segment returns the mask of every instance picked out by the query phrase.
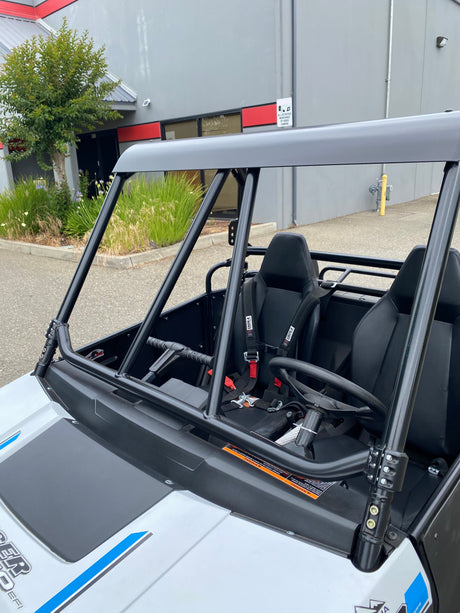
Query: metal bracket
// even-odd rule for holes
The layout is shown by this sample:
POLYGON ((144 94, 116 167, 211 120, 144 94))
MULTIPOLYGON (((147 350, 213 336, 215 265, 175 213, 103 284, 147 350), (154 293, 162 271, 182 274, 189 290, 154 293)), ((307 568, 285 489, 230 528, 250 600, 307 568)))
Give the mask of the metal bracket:
POLYGON ((45 355, 49 347, 55 342, 57 329, 61 323, 60 321, 54 319, 51 320, 46 333, 45 334, 46 341, 44 346, 40 357, 43 358, 45 355))
POLYGON ((45 335, 46 340, 42 351, 34 371, 34 375, 42 377, 45 373, 47 368, 52 361, 57 345, 56 337, 58 328, 63 325, 67 325, 58 320, 52 319, 45 335))
POLYGON ((238 226, 238 219, 234 219, 230 221, 228 228, 228 243, 231 247, 235 244, 236 234, 238 226))
POLYGON ((380 487, 393 492, 401 492, 405 474, 408 462, 408 456, 403 452, 397 452, 389 449, 377 448, 371 448, 369 455, 367 470, 367 479, 375 486, 380 487))
POLYGON ((259 353, 258 351, 252 352, 245 351, 243 354, 244 360, 247 362, 259 362, 259 353))

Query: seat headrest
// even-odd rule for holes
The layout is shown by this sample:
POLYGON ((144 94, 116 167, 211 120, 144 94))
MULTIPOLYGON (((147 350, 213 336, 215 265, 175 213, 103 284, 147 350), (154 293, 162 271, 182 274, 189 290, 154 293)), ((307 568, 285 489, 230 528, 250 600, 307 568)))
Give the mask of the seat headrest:
POLYGON ((304 236, 300 234, 284 232, 275 235, 272 239, 264 257, 259 273, 267 286, 299 292, 309 291, 317 282, 317 274, 304 236))
MULTIPOLYGON (((400 312, 410 313, 426 249, 426 246, 416 246, 410 253, 396 277, 389 291, 390 295, 400 312)), ((435 319, 440 321, 453 322, 460 313, 460 254, 457 250, 452 248, 449 252, 445 274, 436 312, 435 319)))

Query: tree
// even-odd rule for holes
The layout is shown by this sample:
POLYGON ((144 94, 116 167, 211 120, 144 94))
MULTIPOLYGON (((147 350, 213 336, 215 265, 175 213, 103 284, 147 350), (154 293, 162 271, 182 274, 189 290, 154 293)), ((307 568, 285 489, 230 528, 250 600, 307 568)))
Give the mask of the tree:
POLYGON ((87 30, 80 35, 69 28, 65 19, 59 30, 48 37, 36 35, 13 49, 6 57, 0 73, 0 111, 4 114, 0 119, 0 140, 10 145, 9 159, 16 160, 35 154, 42 169, 53 169, 57 184, 65 178, 64 164, 69 145, 75 145, 78 141, 77 132, 92 129, 104 121, 121 117, 105 99, 118 84, 106 76, 107 69, 104 47, 97 49, 87 30))

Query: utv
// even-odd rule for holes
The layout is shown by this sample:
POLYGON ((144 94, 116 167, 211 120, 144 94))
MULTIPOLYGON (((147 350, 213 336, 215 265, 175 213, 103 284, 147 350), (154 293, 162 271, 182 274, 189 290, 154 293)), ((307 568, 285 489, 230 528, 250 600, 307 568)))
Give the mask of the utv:
POLYGON ((116 163, 114 180, 57 316, 52 320, 34 373, 4 387, 0 394, 0 498, 0 610, 10 611, 159 612, 300 611, 338 613, 457 613, 460 609, 460 253, 450 247, 460 196, 460 112, 447 114, 138 145, 129 148, 116 163), (427 245, 417 245, 404 260, 311 251, 298 232, 278 232, 267 247, 248 244, 258 181, 270 168, 367 164, 412 164, 422 162, 445 162, 442 184, 427 245), (215 176, 169 270, 142 321, 73 350, 69 322, 121 191, 135 174, 217 169, 215 176), (231 258, 213 264, 203 278, 202 294, 171 307, 171 297, 227 178, 239 182, 238 219, 230 224, 231 258), (387 290, 359 280, 367 270, 371 278, 390 281, 387 290))

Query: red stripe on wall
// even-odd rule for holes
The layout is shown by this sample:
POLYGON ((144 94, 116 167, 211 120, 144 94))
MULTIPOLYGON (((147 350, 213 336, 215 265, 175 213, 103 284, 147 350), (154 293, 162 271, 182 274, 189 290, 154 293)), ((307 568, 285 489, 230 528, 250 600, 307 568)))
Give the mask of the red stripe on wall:
POLYGON ((119 142, 126 142, 161 138, 161 130, 159 121, 158 122, 150 123, 118 128, 118 138, 119 142))
POLYGON ((0 14, 31 19, 36 19, 34 7, 29 6, 25 5, 19 3, 9 2, 2 0, 0 3, 0 14))
POLYGON ((35 8, 35 18, 37 19, 46 17, 60 10, 77 1, 78 0, 47 0, 35 8))
POLYGON ((261 106, 246 108, 242 109, 242 127, 250 127, 273 124, 277 124, 277 115, 276 104, 270 104, 261 106))
POLYGON ((0 0, 0 14, 29 19, 37 19, 44 18, 61 9, 77 1, 78 0, 45 0, 43 3, 36 7, 26 5, 16 2, 9 2, 5 0, 0 0))

